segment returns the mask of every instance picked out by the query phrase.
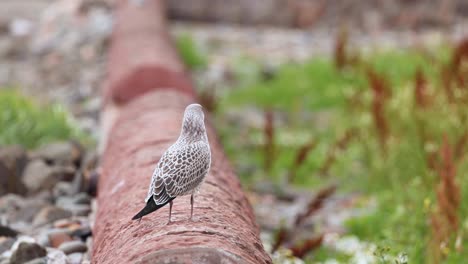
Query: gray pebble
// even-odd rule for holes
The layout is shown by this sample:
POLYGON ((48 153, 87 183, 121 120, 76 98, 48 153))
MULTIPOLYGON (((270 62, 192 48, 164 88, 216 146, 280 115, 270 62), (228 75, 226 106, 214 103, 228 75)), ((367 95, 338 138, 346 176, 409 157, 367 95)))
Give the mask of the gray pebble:
POLYGON ((58 184, 57 182, 52 191, 54 197, 61 197, 65 195, 69 195, 71 194, 72 184, 68 182, 62 181, 58 182, 58 184))
POLYGON ((67 257, 64 252, 61 251, 57 249, 52 248, 48 248, 48 255, 47 253, 48 264, 68 264, 67 259, 67 257))
POLYGON ((32 158, 38 158, 43 159, 51 163, 61 165, 67 165, 65 166, 73 165, 81 158, 82 152, 82 147, 76 143, 67 141, 61 142, 56 142, 45 145, 37 149, 31 154, 32 158))
POLYGON ((74 240, 76 241, 71 241, 65 242, 60 245, 58 249, 62 251, 66 254, 68 254, 80 252, 85 252, 87 251, 87 247, 86 244, 81 241, 74 240))
POLYGON ((38 258, 28 261, 25 263, 23 264, 47 264, 47 262, 46 258, 38 258))
POLYGON ((35 216, 33 223, 33 225, 38 226, 45 224, 47 224, 60 219, 67 218, 72 216, 72 212, 53 206, 48 206, 44 208, 35 216))
POLYGON ((89 205, 91 202, 91 198, 85 193, 80 193, 72 197, 68 197, 66 196, 62 197, 58 197, 56 201, 56 205, 64 209, 67 209, 72 206, 77 205, 89 205))
POLYGON ((15 242, 17 240, 14 238, 8 237, 10 238, 0 238, 0 254, 1 254, 6 251, 10 249, 15 242))
POLYGON ((18 231, 11 228, 12 227, 5 226, 0 224, 0 237, 15 237, 17 236, 19 232, 18 231))
POLYGON ((16 250, 12 255, 10 260, 11 264, 22 264, 30 260, 32 260, 36 258, 45 257, 47 253, 46 249, 35 243, 21 242, 16 250))
POLYGON ((83 253, 72 253, 67 256, 68 262, 70 264, 81 264, 83 259, 83 253))
POLYGON ((41 232, 36 238, 38 244, 44 247, 46 247, 50 246, 50 241, 47 233, 45 232, 41 232))
POLYGON ((91 203, 91 199, 87 193, 82 192, 77 194, 73 197, 73 199, 75 204, 89 204, 91 203))
POLYGON ((57 206, 61 208, 67 208, 72 205, 74 204, 74 202, 73 198, 66 196, 60 196, 62 197, 58 197, 55 203, 56 205, 57 206))

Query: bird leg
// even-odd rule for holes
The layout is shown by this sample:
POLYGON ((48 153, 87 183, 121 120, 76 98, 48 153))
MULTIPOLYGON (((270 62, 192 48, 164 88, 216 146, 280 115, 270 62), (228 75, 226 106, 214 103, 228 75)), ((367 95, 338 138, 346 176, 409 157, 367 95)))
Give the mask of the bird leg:
POLYGON ((171 215, 172 209, 173 201, 170 201, 169 213, 169 217, 168 224, 172 223, 171 222, 171 215))
POLYGON ((194 194, 192 193, 190 201, 191 203, 191 213, 190 220, 193 221, 192 216, 193 218, 193 210, 194 198, 194 194))

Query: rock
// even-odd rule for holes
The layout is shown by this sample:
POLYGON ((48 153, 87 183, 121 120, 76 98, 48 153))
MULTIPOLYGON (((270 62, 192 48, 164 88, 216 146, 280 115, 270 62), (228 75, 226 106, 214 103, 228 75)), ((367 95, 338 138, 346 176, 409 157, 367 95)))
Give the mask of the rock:
POLYGON ((58 248, 62 243, 67 242, 72 240, 72 238, 67 234, 66 230, 64 230, 60 232, 59 231, 50 233, 49 235, 50 245, 55 248, 58 248))
POLYGON ((74 237, 80 238, 81 240, 86 241, 87 238, 92 236, 92 231, 90 227, 82 227, 73 231, 71 234, 74 237))
POLYGON ((81 192, 83 193, 78 193, 77 195, 73 196, 73 200, 75 204, 90 204, 91 202, 91 198, 87 193, 81 192))
MULTIPOLYGON (((52 191, 53 196, 56 198, 64 196, 67 196, 75 193, 77 193, 73 191, 73 184, 68 182, 62 181, 58 182, 58 184, 57 182, 52 191)), ((75 176, 75 179, 72 181, 74 182, 78 177, 75 176)))
POLYGON ((47 201, 49 203, 53 201, 53 196, 50 191, 51 190, 44 190, 40 192, 31 197, 31 199, 38 200, 47 201))
POLYGON ((15 230, 7 226, 0 225, 0 237, 16 237, 18 235, 18 231, 15 230))
POLYGON ((48 255, 47 253, 48 264, 68 264, 67 259, 67 257, 64 252, 61 251, 53 248, 48 248, 48 255))
POLYGON ((320 18, 324 14, 325 3, 321 2, 309 1, 297 1, 296 5, 296 9, 294 21, 294 24, 300 28, 307 28, 313 26, 320 18))
POLYGON ((82 225, 80 220, 76 219, 69 219, 71 218, 66 219, 62 219, 54 222, 53 226, 58 229, 62 229, 67 230, 67 231, 69 235, 73 235, 73 231, 74 232, 79 229, 83 228, 87 225, 82 225))
POLYGON ((1 147, 0 150, 0 161, 16 174, 21 175, 21 173, 25 166, 27 162, 27 155, 26 151, 22 146, 16 145, 11 145, 13 146, 1 147))
MULTIPOLYGON (((13 49, 13 40, 9 38, 0 38, 0 58, 8 58, 11 50, 13 49)), ((9 78, 5 75, 2 74, 2 80, 8 80, 9 78)), ((12 72, 10 71, 5 71, 8 72, 12 72)))
POLYGON ((22 221, 15 221, 17 222, 12 222, 10 223, 10 227, 16 230, 20 233, 27 234, 31 232, 32 228, 31 223, 29 223, 22 221))
POLYGON ((48 206, 44 208, 35 216, 35 217, 33 221, 33 225, 38 226, 45 224, 47 224, 60 219, 67 218, 72 216, 71 212, 58 207, 52 206, 48 206))
POLYGON ((78 221, 70 219, 61 219, 54 222, 54 227, 57 228, 67 228, 74 225, 80 225, 78 221))
MULTIPOLYGON (((91 258, 90 255, 91 255, 89 251, 86 253, 84 253, 82 263, 80 264, 88 264, 92 263, 90 261, 91 258)), ((89 245, 88 248, 90 248, 89 245)))
MULTIPOLYGON (((22 222, 31 222, 33 218, 47 203, 44 197, 36 196, 25 199, 17 195, 9 194, 0 198, 0 213, 6 216, 7 222, 14 224, 22 222)), ((10 227, 17 229, 17 228, 10 224, 10 227)))
POLYGON ((43 160, 37 159, 30 162, 27 166, 24 172, 23 177, 23 182, 31 193, 37 192, 41 190, 52 190, 56 183, 62 180, 66 180, 69 181, 73 179, 75 172, 74 168, 70 166, 53 166, 47 165, 43 160))
POLYGON ((1 197, 0 198, 0 213, 2 214, 9 215, 15 212, 25 205, 25 200, 21 197, 15 194, 8 194, 1 197))
POLYGON ((47 258, 38 258, 28 261, 25 263, 23 264, 46 264, 48 263, 46 259, 47 258))
POLYGON ((29 200, 24 203, 22 207, 15 211, 10 213, 9 216, 9 221, 14 222, 31 222, 36 214, 47 204, 46 201, 38 199, 33 199, 35 200, 29 200))
POLYGON ((43 54, 54 51, 67 52, 76 51, 82 43, 93 43, 98 44, 110 35, 112 24, 112 16, 106 8, 100 8, 96 6, 87 8, 81 8, 83 1, 57 1, 52 4, 44 11, 44 15, 39 23, 39 27, 32 42, 32 51, 36 54, 43 54))
POLYGON ((78 195, 73 197, 59 197, 56 202, 56 205, 61 208, 65 209, 71 212, 72 212, 73 215, 78 216, 88 216, 91 211, 91 207, 90 204, 91 200, 89 196, 85 193, 82 193, 78 195))
POLYGON ((91 206, 87 204, 74 204, 68 208, 67 209, 72 212, 73 215, 76 216, 87 216, 90 214, 91 210, 91 206))
POLYGON ((6 49, 1 51, 0 50, 0 55, 5 58, 11 60, 16 60, 21 58, 24 54, 27 49, 28 40, 27 42, 26 38, 23 38, 19 37, 21 38, 8 38, 8 42, 1 46, 6 49))
POLYGON ((100 175, 99 170, 94 170, 91 174, 90 172, 89 178, 85 178, 86 182, 87 182, 86 187, 86 192, 92 196, 95 197, 97 193, 97 185, 99 178, 100 175))
POLYGON ((81 224, 77 223, 72 223, 74 224, 69 224, 71 225, 67 226, 68 231, 69 229, 69 234, 72 235, 73 235, 74 232, 79 229, 82 228, 81 224))
POLYGON ((9 250, 8 250, 2 254, 2 256, 7 257, 11 257, 13 253, 17 250, 20 244, 24 242, 27 243, 36 243, 35 239, 33 237, 27 236, 18 236, 16 239, 16 240, 9 250))
POLYGON ((11 264, 23 264, 28 261, 31 260, 42 257, 46 257, 47 253, 46 249, 35 243, 21 242, 16 250, 12 255, 10 261, 11 264))
POLYGON ((56 165, 68 166, 73 165, 78 167, 81 159, 82 153, 82 147, 78 143, 70 142, 55 142, 57 143, 48 144, 41 147, 33 152, 32 157, 37 158, 43 159, 47 164, 56 165))
POLYGON ((84 257, 84 259, 81 264, 91 264, 90 258, 88 253, 85 253, 83 259, 84 257))
MULTIPOLYGON (((87 96, 88 100, 84 103, 83 108, 81 114, 85 114, 95 120, 99 120, 100 111, 103 105, 101 97, 95 97, 97 96, 91 97, 87 96)), ((81 165, 85 165, 85 167, 91 168, 95 168, 97 164, 98 154, 96 150, 90 150, 92 151, 87 151, 84 158, 83 159, 83 164, 81 165), (89 166, 90 162, 94 164, 94 166, 89 166)))
MULTIPOLYGON (((91 202, 91 198, 85 193, 80 193, 72 197, 59 197, 56 202, 56 206, 68 209, 70 207, 77 205, 89 205, 91 202)), ((70 211, 72 211, 71 208, 70 211)))
POLYGON ((0 20, 0 36, 4 34, 10 33, 9 32, 9 19, 4 17, 3 16, 0 20))
POLYGON ((91 150, 93 151, 89 151, 84 155, 83 162, 81 168, 82 171, 83 169, 83 172, 88 174, 90 173, 97 168, 99 161, 99 155, 96 150, 91 150))
POLYGON ((83 259, 83 254, 81 253, 72 253, 67 256, 68 262, 70 264, 81 264, 83 259))
POLYGON ((66 254, 68 254, 80 252, 82 253, 87 251, 87 247, 85 243, 84 242, 75 240, 76 241, 71 241, 62 243, 58 249, 62 251, 66 254))
POLYGON ((61 196, 63 197, 58 197, 56 201, 55 200, 55 205, 58 207, 63 208, 67 208, 73 205, 74 203, 74 201, 72 197, 66 196, 61 196))
POLYGON ((10 22, 9 26, 9 30, 11 35, 15 37, 25 37, 29 35, 30 35, 33 30, 33 23, 31 20, 20 18, 15 18, 10 22))
POLYGON ((39 235, 36 236, 37 242, 39 244, 42 246, 49 248, 55 248, 59 246, 55 244, 60 244, 59 240, 63 238, 66 239, 61 235, 64 234, 69 237, 70 237, 71 233, 72 233, 69 229, 65 228, 58 228, 54 227, 52 228, 46 228, 41 230, 39 234, 39 235))
POLYGON ((48 230, 43 230, 40 234, 36 236, 36 240, 38 244, 44 247, 50 247, 49 233, 48 230))
POLYGON ((8 211, 5 209, 17 209, 24 205, 25 201, 26 200, 22 197, 16 194, 8 194, 0 197, 0 210, 4 211, 4 212, 8 211))
POLYGON ((85 179, 82 171, 80 169, 75 175, 74 179, 73 180, 70 185, 69 191, 69 195, 74 195, 80 192, 84 191, 85 179))
POLYGON ((0 237, 0 255, 4 252, 8 250, 12 247, 16 240, 15 238, 9 237, 0 237))
POLYGON ((23 171, 26 165, 27 161, 27 154, 24 148, 20 146, 14 145, 0 148, 0 195, 7 193, 16 193, 24 195, 26 193, 26 189, 21 179, 23 171))
MULTIPOLYGON (((47 165, 44 161, 40 160, 35 160, 30 162, 26 168, 23 176, 23 180, 28 189, 32 191, 36 191, 40 189, 44 183, 42 182, 47 182, 48 179, 51 178, 52 171, 51 167, 47 165)), ((49 184, 53 186, 55 182, 49 184)))
POLYGON ((98 166, 99 160, 99 156, 96 150, 92 150, 94 151, 89 151, 85 154, 81 168, 82 178, 81 182, 76 184, 80 191, 85 191, 89 194, 95 196, 96 192, 97 179, 98 175, 96 170, 98 166), (80 184, 80 186, 77 185, 80 184))

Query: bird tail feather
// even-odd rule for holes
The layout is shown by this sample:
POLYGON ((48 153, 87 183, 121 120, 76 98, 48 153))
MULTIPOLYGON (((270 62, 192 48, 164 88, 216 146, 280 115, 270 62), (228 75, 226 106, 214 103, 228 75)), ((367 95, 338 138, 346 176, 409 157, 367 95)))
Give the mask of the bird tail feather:
POLYGON ((133 220, 141 219, 142 217, 155 211, 164 206, 173 200, 175 197, 167 201, 166 203, 157 205, 154 200, 153 198, 148 199, 148 201, 146 205, 140 212, 135 215, 132 219, 133 220))

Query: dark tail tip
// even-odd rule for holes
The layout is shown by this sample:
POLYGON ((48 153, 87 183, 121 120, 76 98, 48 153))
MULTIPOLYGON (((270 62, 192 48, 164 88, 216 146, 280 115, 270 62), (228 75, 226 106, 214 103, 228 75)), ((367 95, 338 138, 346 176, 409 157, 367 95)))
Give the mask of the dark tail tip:
POLYGON ((149 199, 145 207, 139 212, 134 216, 133 216, 132 220, 135 220, 140 219, 144 216, 153 212, 164 206, 173 200, 175 198, 172 198, 167 202, 163 204, 157 206, 153 198, 149 199))

